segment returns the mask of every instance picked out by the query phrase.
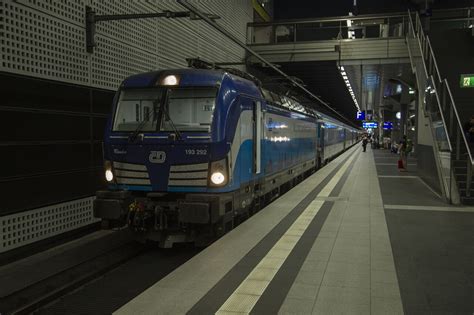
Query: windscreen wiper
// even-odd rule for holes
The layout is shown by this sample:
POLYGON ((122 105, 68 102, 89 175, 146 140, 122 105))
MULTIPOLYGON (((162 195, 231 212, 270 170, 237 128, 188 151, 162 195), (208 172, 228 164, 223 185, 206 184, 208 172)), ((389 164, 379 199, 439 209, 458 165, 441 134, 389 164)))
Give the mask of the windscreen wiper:
POLYGON ((170 116, 166 104, 164 104, 163 109, 166 116, 167 122, 168 120, 172 128, 175 133, 178 140, 181 140, 182 138, 180 131, 178 130, 170 116))
MULTIPOLYGON (((146 115, 134 131, 132 135, 130 135, 129 140, 131 142, 135 142, 137 138, 138 135, 144 126, 149 120, 150 116, 150 111, 147 111, 146 115)), ((153 101, 153 120, 155 120, 156 112, 156 108, 159 102, 160 102, 160 98, 157 98, 157 99, 153 101)))

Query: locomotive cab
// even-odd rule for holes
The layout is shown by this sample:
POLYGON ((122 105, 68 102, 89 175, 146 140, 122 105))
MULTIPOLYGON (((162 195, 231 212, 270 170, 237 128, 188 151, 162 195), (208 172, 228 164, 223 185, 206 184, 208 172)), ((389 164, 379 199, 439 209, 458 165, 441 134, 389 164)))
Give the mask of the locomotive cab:
POLYGON ((127 225, 147 239, 159 240, 163 247, 169 247, 175 242, 196 241, 195 226, 205 227, 206 233, 216 234, 214 225, 233 209, 233 199, 229 157, 230 142, 224 131, 225 123, 224 118, 232 102, 232 88, 226 85, 226 75, 221 71, 207 71, 206 76, 189 69, 177 71, 165 71, 150 76, 142 75, 126 79, 122 84, 115 98, 113 113, 106 130, 104 144, 105 174, 108 190, 98 191, 94 206, 94 214, 110 226, 127 225))
MULTIPOLYGON (((129 77, 122 84, 116 96, 110 120, 106 129, 104 143, 105 175, 109 189, 97 192, 93 214, 112 227, 128 225, 139 238, 159 241, 161 247, 168 247, 177 242, 190 242, 206 244, 223 234, 314 172, 320 154, 330 152, 325 149, 317 154, 318 114, 293 99, 264 90, 252 76, 227 70, 195 69, 182 69, 147 73, 129 77)), ((334 148, 339 148, 340 138, 334 136, 334 148)))

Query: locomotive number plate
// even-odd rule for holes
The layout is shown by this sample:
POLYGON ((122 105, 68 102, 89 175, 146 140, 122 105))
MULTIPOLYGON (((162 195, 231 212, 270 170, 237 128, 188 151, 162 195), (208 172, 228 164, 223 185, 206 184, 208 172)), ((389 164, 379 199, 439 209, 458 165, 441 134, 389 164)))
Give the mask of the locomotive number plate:
POLYGON ((207 150, 205 149, 185 149, 185 154, 188 155, 207 155, 207 150))

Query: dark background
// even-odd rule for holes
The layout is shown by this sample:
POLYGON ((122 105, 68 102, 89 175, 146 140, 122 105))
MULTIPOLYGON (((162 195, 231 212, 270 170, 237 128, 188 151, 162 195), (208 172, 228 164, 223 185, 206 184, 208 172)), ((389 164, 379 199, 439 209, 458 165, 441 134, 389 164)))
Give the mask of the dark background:
MULTIPOLYGON (((102 162, 102 145, 103 133, 107 115, 111 108, 114 92, 110 91, 10 74, 0 72, 1 102, 0 107, 0 192, 3 197, 0 215, 26 210, 92 195, 105 185, 102 162)), ((275 19, 285 19, 347 15, 352 9, 353 0, 275 0, 275 19)), ((404 11, 408 8, 417 9, 417 5, 408 0, 383 1, 379 0, 358 0, 359 14, 363 14, 404 11)), ((459 7, 474 6, 474 0, 436 0, 432 8, 459 7)))
MULTIPOLYGON (((345 16, 352 10, 353 0, 275 0, 274 7, 274 11, 275 19, 289 19, 319 17, 340 16, 345 16)), ((391 12, 405 12, 408 8, 416 10, 424 8, 425 1, 421 1, 421 6, 410 0, 357 0, 358 14, 367 14, 391 12)), ((432 5, 433 9, 440 8, 444 8, 465 7, 474 6, 474 0, 436 0, 432 5)))
POLYGON ((0 215, 6 214, 94 195, 96 190, 104 186, 102 159, 102 140, 107 114, 110 113, 114 92, 7 74, 0 72, 0 82, 2 98, 0 105, 0 191, 3 197, 0 215))

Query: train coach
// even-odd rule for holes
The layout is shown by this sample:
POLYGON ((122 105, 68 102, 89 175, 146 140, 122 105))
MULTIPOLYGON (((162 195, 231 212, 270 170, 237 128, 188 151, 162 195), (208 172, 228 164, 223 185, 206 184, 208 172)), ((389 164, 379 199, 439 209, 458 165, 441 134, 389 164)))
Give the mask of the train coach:
POLYGON ((124 80, 115 96, 112 113, 106 127, 104 143, 105 175, 108 190, 98 191, 94 204, 94 215, 103 220, 105 226, 114 227, 128 225, 138 238, 155 240, 164 248, 179 242, 190 242, 205 244, 232 229, 234 225, 289 189, 356 142, 359 131, 332 118, 302 106, 292 98, 276 94, 260 87, 255 80, 243 73, 221 69, 194 69, 190 68, 152 72, 132 76, 124 80))

